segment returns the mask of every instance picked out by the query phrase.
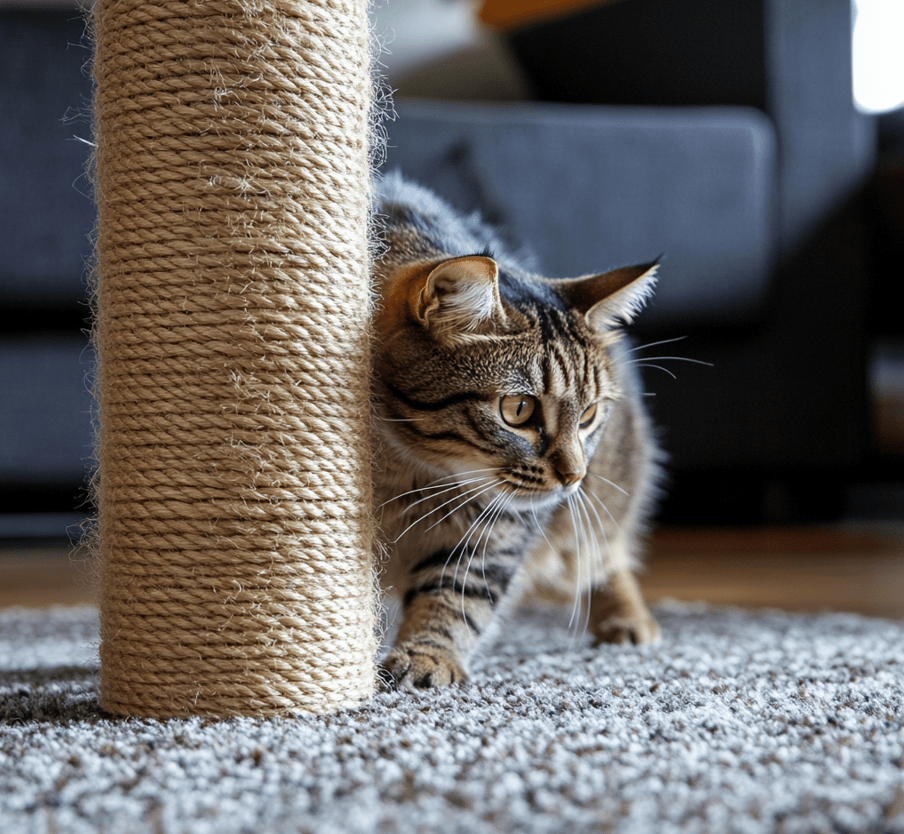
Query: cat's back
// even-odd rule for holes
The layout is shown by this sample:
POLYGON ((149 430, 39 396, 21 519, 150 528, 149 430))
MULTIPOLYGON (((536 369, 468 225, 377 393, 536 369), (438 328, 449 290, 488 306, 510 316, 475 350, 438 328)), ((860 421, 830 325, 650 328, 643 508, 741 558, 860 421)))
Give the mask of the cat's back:
POLYGON ((441 256, 459 256, 483 254, 496 258, 512 267, 519 260, 532 260, 521 252, 510 254, 506 245, 495 230, 484 222, 478 212, 460 212, 431 190, 404 178, 399 172, 392 172, 379 179, 375 185, 375 204, 376 224, 383 251, 377 261, 396 265, 403 261, 441 256))

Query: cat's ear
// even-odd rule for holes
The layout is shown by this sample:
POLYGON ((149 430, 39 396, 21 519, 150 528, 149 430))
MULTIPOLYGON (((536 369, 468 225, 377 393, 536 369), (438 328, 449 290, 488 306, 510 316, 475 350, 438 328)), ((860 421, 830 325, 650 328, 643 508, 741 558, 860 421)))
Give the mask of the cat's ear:
POLYGON ((623 323, 630 323, 652 294, 655 286, 658 262, 621 268, 603 274, 556 282, 556 287, 568 303, 575 309, 583 313, 590 328, 600 333, 613 329, 623 323))
POLYGON ((412 311, 417 319, 432 330, 447 334, 480 332, 489 324, 504 317, 498 286, 498 266, 492 258, 476 255, 449 259, 436 266, 426 277, 421 288, 412 298, 412 311))

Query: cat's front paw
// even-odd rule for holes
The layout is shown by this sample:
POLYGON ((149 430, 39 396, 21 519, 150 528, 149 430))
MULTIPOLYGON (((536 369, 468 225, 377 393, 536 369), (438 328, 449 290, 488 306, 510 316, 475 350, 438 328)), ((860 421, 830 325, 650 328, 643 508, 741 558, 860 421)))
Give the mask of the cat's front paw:
POLYGON ((411 691, 435 688, 461 682, 467 679, 467 673, 448 650, 440 647, 412 642, 407 642, 392 649, 382 664, 381 677, 390 688, 399 688, 411 691))
POLYGON ((647 611, 642 611, 629 614, 613 615, 600 621, 594 626, 593 631, 597 643, 606 643, 623 645, 634 644, 654 644, 659 642, 661 638, 661 632, 658 624, 653 616, 647 611))

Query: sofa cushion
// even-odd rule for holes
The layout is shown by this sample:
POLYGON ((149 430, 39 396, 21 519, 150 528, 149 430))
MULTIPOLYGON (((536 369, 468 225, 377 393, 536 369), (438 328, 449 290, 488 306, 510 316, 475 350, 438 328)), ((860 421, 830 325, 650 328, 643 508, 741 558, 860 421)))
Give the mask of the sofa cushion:
POLYGON ((37 334, 0 339, 0 433, 0 483, 5 487, 69 486, 84 483, 92 458, 92 415, 93 402, 88 381, 93 365, 93 354, 84 336, 63 334, 37 334))
POLYGON ((91 82, 86 65, 91 55, 84 42, 85 23, 76 7, 65 9, 33 11, 0 10, 0 158, 0 221, 8 243, 0 267, 0 291, 7 307, 47 306, 72 307, 85 296, 85 263, 91 251, 89 236, 95 220, 90 185, 85 172, 89 155, 91 82))
POLYGON ((396 103, 398 118, 389 124, 386 169, 400 168, 405 175, 433 188, 459 209, 479 209, 488 220, 503 225, 515 242, 531 249, 545 273, 554 277, 575 276, 663 256, 660 284, 655 298, 638 323, 647 329, 680 323, 721 326, 756 322, 767 298, 773 249, 774 136, 769 121, 757 110, 745 108, 645 108, 539 104, 478 105, 411 100, 396 103))

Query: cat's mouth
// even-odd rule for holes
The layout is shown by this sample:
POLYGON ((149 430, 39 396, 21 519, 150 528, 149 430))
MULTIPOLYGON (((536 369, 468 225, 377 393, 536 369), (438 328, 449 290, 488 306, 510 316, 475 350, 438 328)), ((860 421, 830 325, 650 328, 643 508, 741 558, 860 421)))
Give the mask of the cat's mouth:
POLYGON ((507 493, 512 496, 510 506, 514 509, 523 510, 540 509, 549 505, 560 503, 580 488, 581 481, 565 485, 555 485, 550 487, 529 485, 504 479, 503 487, 507 493))

